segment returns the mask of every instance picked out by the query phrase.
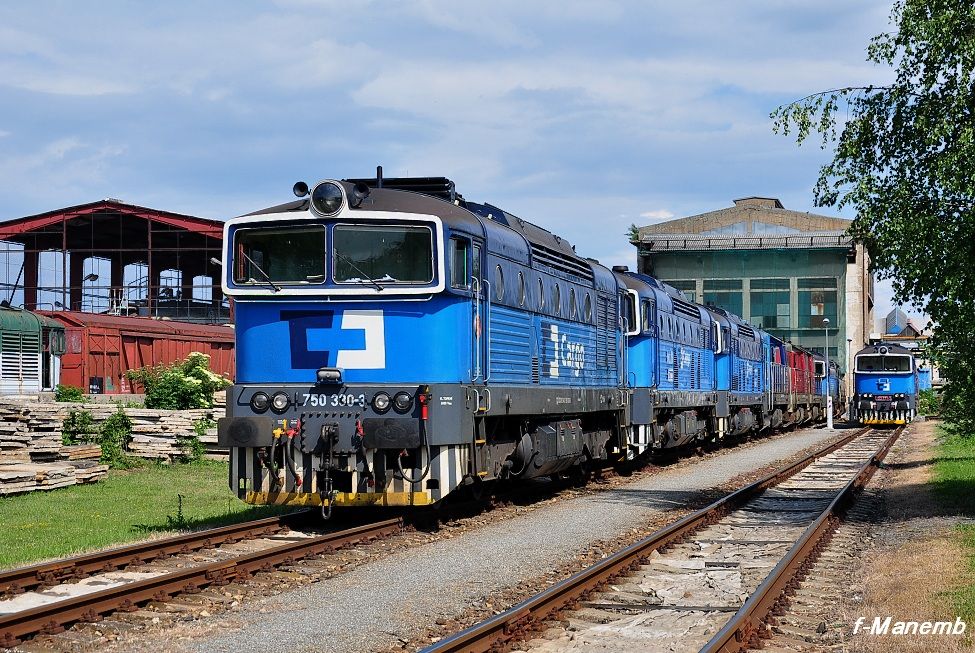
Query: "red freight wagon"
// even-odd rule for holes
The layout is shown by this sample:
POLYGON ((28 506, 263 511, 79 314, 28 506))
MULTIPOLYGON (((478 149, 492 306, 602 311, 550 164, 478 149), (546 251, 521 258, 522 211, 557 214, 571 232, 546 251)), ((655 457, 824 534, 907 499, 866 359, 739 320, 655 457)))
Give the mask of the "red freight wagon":
POLYGON ((209 353, 211 370, 232 380, 234 376, 234 331, 233 327, 151 319, 143 317, 129 317, 65 311, 36 311, 60 322, 65 326, 66 350, 61 358, 60 383, 80 387, 90 394, 140 393, 125 376, 126 371, 152 365, 167 364, 184 359, 192 352, 209 353))

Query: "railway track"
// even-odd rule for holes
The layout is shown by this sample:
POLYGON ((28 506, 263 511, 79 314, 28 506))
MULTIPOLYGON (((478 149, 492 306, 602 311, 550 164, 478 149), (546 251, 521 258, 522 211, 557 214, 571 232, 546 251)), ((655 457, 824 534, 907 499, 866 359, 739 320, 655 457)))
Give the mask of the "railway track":
POLYGON ((387 536, 400 531, 403 525, 402 519, 396 518, 322 534, 286 533, 301 517, 300 513, 279 518, 271 518, 153 541, 8 571, 0 573, 0 587, 10 598, 0 603, 0 647, 11 648, 38 634, 54 634, 77 622, 96 622, 114 611, 131 611, 150 601, 165 601, 180 594, 193 592, 210 585, 223 585, 275 567, 346 546, 387 536), (139 566, 156 559, 268 536, 282 538, 281 544, 274 542, 255 551, 236 552, 219 560, 166 572, 127 572, 124 579, 114 579, 83 587, 84 579, 106 572, 139 566), (17 602, 25 598, 24 591, 57 585, 54 589, 39 594, 44 603, 18 610, 17 602), (65 585, 65 580, 82 581, 65 585), (62 598, 57 595, 73 594, 62 598))
POLYGON ((542 653, 579 650, 740 651, 761 647, 776 618, 788 605, 788 597, 826 542, 856 491, 865 485, 904 428, 891 432, 860 430, 680 520, 496 616, 449 637, 425 649, 424 653, 514 649, 542 653))
POLYGON ((183 534, 163 539, 139 543, 8 570, 0 571, 0 597, 6 598, 25 591, 34 590, 88 577, 94 574, 123 569, 173 555, 184 554, 246 539, 265 536, 290 530, 306 516, 305 511, 282 516, 250 521, 232 525, 183 534))
MULTIPOLYGON (((180 535, 0 572, 0 648, 14 646, 39 634, 58 634, 75 623, 95 623, 113 612, 134 610, 151 601, 165 602, 169 599, 211 585, 223 585, 253 574, 356 543, 383 537, 401 529, 404 523, 400 518, 315 536, 294 531, 308 516, 303 512, 180 535), (179 561, 179 556, 215 550, 206 557, 221 559, 204 563, 179 561), (261 550, 240 554, 225 545, 249 544, 264 537, 261 550), (34 600, 10 604, 24 593, 35 593, 34 600), (42 594, 43 605, 37 605, 37 593, 42 594), (185 566, 174 571, 158 567, 185 566), (179 564, 170 564, 168 558, 174 557, 179 564)), ((555 482, 550 488, 535 488, 539 498, 547 498, 563 486, 555 482)), ((464 504, 447 511, 462 516, 474 509, 464 504)), ((503 503, 506 495, 502 492, 497 498, 503 503)), ((471 501, 470 505, 484 506, 479 501, 471 501)))

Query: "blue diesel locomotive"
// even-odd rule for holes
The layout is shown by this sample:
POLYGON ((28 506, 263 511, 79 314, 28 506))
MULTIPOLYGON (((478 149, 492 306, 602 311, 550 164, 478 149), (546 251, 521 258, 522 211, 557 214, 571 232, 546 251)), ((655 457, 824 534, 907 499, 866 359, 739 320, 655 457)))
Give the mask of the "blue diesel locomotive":
POLYGON ((238 377, 228 396, 228 416, 219 425, 220 440, 231 447, 231 483, 240 498, 252 503, 421 505, 435 502, 460 485, 513 476, 524 478, 559 473, 583 460, 604 460, 621 452, 622 352, 617 281, 609 269, 578 256, 563 239, 492 206, 464 202, 446 178, 324 181, 307 198, 228 221, 225 228, 224 291, 235 300, 238 377))
POLYGON ((792 362, 812 357, 725 312, 690 303, 679 291, 651 277, 583 258, 562 238, 494 206, 466 201, 446 178, 383 179, 380 171, 374 179, 324 180, 310 189, 300 182, 294 186, 298 200, 227 221, 222 290, 235 301, 238 379, 228 391, 227 414, 218 424, 219 442, 230 449, 232 491, 249 503, 337 506, 434 504, 458 488, 497 479, 521 479, 583 471, 587 466, 621 462, 640 454, 806 422, 822 414, 824 399, 799 383, 792 362))
POLYGON ((854 358, 854 394, 851 400, 849 414, 852 421, 859 424, 880 425, 896 425, 908 423, 915 417, 919 382, 915 359, 911 350, 895 344, 880 343, 870 345, 857 353, 854 358))

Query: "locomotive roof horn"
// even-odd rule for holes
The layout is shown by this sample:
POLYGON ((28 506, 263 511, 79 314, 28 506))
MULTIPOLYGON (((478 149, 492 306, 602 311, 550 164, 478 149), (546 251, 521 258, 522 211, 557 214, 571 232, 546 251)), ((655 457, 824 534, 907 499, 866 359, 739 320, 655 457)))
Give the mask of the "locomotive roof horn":
POLYGON ((294 184, 293 188, 293 192, 296 197, 301 198, 307 196, 309 192, 308 184, 302 181, 299 181, 294 184))
POLYGON ((362 202, 370 193, 370 188, 365 182, 359 182, 354 185, 352 193, 349 198, 349 202, 352 207, 358 207, 362 202))

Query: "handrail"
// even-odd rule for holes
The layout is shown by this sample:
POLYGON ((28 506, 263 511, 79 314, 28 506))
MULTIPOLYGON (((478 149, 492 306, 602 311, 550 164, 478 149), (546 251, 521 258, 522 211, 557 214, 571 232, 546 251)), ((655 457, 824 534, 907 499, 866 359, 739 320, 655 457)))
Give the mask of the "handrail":
POLYGON ((485 335, 485 365, 484 382, 487 383, 491 375, 491 345, 490 338, 491 306, 491 285, 489 281, 485 280, 483 282, 486 287, 485 297, 486 299, 486 318, 483 327, 483 331, 485 335))
POLYGON ((483 325, 481 320, 480 299, 480 280, 476 277, 471 277, 471 288, 473 293, 474 319, 472 326, 473 343, 475 350, 475 362, 472 381, 476 381, 480 379, 481 375, 481 342, 483 325))
POLYGON ((621 313, 618 324, 622 335, 620 355, 620 369, 618 375, 618 381, 619 387, 626 387, 627 377, 628 360, 627 356, 629 335, 628 321, 621 313))

